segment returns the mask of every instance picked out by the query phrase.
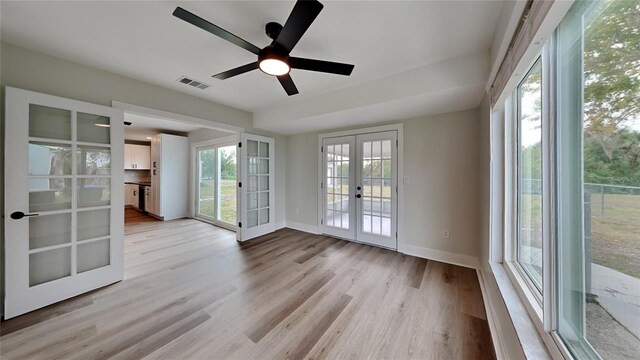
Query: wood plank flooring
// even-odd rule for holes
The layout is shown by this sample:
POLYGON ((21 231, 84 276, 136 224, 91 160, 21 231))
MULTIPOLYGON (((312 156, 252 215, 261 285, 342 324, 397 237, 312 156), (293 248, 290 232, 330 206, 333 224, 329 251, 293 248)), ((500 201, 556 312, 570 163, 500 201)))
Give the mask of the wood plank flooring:
POLYGON ((10 320, 0 323, 0 354, 3 359, 310 359, 491 359, 495 358, 477 277, 474 270, 413 257, 361 244, 285 229, 244 244, 236 243, 234 233, 194 220, 158 221, 128 209, 126 223, 125 280, 121 282, 10 320))

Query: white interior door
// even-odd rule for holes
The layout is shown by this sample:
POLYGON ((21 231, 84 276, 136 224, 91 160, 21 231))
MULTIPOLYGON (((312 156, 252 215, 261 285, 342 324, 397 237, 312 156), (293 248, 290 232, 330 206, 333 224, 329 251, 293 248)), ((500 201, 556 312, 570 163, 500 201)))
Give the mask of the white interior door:
POLYGON ((274 166, 275 154, 274 139, 250 134, 242 133, 240 137, 240 178, 239 187, 241 198, 239 209, 240 215, 238 240, 245 241, 275 231, 274 166))
POLYGON ((5 197, 5 320, 123 279, 124 203, 124 143, 123 114, 121 110, 43 94, 6 87, 5 197))
POLYGON ((325 234, 397 250, 396 226, 397 222, 397 130, 356 135, 328 138, 323 139, 322 152, 323 156, 322 193, 323 198, 322 229, 325 234))

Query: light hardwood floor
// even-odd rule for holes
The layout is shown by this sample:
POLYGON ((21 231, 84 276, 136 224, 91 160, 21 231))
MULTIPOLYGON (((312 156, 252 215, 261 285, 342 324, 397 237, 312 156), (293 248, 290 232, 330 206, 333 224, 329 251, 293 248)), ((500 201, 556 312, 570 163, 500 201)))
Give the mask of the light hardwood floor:
POLYGON ((285 229, 241 245, 235 242, 235 233, 193 220, 179 220, 162 223, 127 210, 124 281, 2 323, 0 342, 2 359, 105 359, 109 358, 124 359, 303 359, 331 358, 338 359, 495 359, 477 277, 474 270, 417 258, 361 244, 285 229))

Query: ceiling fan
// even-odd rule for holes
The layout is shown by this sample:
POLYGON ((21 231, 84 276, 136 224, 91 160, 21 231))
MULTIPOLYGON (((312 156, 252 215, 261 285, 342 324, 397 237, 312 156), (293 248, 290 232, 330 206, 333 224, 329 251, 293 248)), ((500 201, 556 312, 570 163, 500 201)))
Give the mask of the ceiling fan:
POLYGON ((300 39, 324 7, 318 0, 298 0, 284 26, 274 22, 267 23, 265 27, 266 35, 272 39, 271 43, 262 49, 202 18, 178 6, 173 13, 174 16, 232 43, 258 56, 257 61, 214 75, 213 77, 222 80, 230 78, 253 70, 258 69, 269 75, 276 76, 289 96, 299 93, 289 73, 292 68, 304 70, 329 73, 349 76, 355 65, 319 60, 294 57, 289 55, 300 39))

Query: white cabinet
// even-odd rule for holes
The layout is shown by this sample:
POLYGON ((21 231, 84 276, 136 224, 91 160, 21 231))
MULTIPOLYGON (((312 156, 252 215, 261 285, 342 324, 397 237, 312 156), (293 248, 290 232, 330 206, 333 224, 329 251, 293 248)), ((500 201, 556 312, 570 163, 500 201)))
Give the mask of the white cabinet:
POLYGON ((150 198, 151 206, 147 207, 147 211, 164 219, 168 220, 187 217, 188 211, 189 145, 188 138, 180 136, 160 134, 154 137, 151 144, 151 189, 150 198))
POLYGON ((150 146, 144 145, 129 144, 125 144, 125 169, 134 170, 149 170, 151 162, 150 157, 150 146))
POLYGON ((138 185, 134 184, 125 184, 125 205, 131 206, 137 208, 138 208, 138 185))
POLYGON ((153 197, 152 188, 148 186, 147 186, 143 189, 145 189, 145 195, 144 193, 145 199, 145 211, 150 212, 152 211, 150 211, 154 206, 153 201, 153 197))

